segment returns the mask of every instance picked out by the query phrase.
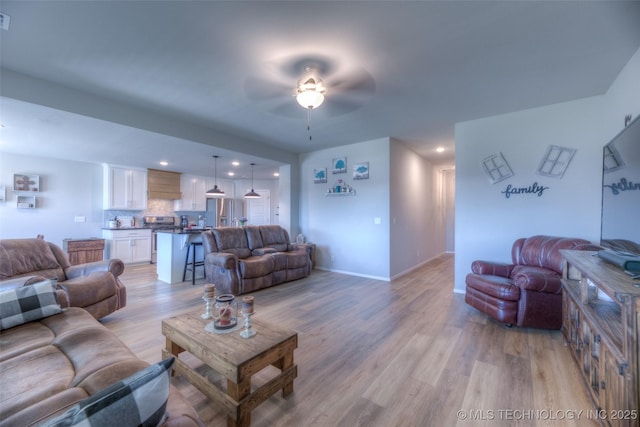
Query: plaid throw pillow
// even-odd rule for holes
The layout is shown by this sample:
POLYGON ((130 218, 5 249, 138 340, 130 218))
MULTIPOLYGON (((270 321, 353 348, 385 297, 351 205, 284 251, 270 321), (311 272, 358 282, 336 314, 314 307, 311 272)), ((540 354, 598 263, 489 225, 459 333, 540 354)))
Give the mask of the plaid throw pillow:
POLYGON ((113 384, 79 403, 60 416, 45 423, 45 427, 67 427, 72 426, 83 427, 87 426, 96 427, 128 427, 141 426, 146 427, 157 426, 164 420, 170 385, 170 369, 175 359, 171 357, 148 367, 124 380, 113 384))
POLYGON ((38 283, 0 292, 0 330, 6 329, 32 321, 41 319, 61 312, 61 307, 57 302, 52 284, 50 280, 46 280, 38 283))

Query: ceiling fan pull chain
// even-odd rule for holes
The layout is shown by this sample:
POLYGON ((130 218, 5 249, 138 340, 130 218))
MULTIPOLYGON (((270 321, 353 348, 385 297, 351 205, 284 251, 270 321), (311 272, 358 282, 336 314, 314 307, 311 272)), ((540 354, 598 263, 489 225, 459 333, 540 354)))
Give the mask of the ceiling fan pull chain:
POLYGON ((310 130, 311 112, 312 108, 308 108, 307 110, 308 114, 307 121, 307 128, 309 135, 309 139, 311 142, 312 138, 311 132, 310 130))

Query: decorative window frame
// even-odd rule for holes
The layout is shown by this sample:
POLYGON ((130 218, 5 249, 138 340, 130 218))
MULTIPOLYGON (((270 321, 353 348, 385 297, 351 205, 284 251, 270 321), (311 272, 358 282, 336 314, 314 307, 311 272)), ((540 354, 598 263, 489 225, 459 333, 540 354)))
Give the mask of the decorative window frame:
POLYGON ((624 161, 614 144, 611 143, 604 146, 604 151, 603 149, 604 156, 603 167, 604 173, 609 173, 617 170, 622 169, 626 166, 624 161))
POLYGON ((540 175, 554 178, 561 179, 566 171, 576 151, 576 149, 554 145, 549 145, 544 155, 541 160, 536 172, 540 175))
POLYGON ((502 153, 498 152, 487 157, 482 160, 482 168, 492 184, 494 184, 514 176, 514 174, 502 153))

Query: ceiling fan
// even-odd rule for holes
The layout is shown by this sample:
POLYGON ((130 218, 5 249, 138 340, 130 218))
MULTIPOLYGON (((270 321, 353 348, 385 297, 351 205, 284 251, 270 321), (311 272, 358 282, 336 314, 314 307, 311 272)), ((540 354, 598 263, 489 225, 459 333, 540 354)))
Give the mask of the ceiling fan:
POLYGON ((357 66, 348 66, 322 55, 293 55, 271 61, 263 65, 258 72, 248 77, 245 82, 245 90, 249 99, 257 105, 269 112, 280 116, 296 118, 301 116, 301 107, 307 110, 307 128, 310 132, 310 112, 319 107, 325 117, 344 115, 363 107, 373 95, 376 88, 374 79, 364 68, 357 66))

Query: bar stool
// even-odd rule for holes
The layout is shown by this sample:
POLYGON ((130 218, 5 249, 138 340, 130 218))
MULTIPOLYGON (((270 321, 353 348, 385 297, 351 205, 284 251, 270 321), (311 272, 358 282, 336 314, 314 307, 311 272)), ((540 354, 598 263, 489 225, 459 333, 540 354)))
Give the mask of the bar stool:
POLYGON ((187 271, 191 271, 192 278, 192 285, 195 285, 195 272, 197 267, 204 267, 204 260, 196 260, 197 247, 202 246, 202 242, 191 242, 187 248, 187 252, 185 262, 182 281, 186 281, 186 275, 187 271), (189 255, 191 251, 192 253, 191 262, 189 262, 189 255))

